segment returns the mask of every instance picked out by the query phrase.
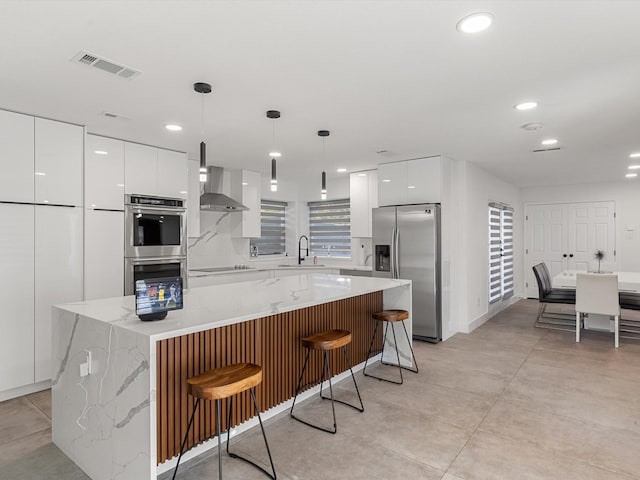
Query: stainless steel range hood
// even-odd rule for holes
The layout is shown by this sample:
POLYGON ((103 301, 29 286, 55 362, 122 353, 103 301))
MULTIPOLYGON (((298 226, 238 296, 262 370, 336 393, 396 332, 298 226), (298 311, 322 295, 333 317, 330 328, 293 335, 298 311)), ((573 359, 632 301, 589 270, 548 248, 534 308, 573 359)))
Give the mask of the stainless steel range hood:
POLYGON ((250 210, 246 206, 222 193, 224 169, 221 167, 209 166, 207 169, 207 181, 204 187, 204 192, 200 198, 200 206, 201 210, 212 211, 217 211, 232 212, 250 210))

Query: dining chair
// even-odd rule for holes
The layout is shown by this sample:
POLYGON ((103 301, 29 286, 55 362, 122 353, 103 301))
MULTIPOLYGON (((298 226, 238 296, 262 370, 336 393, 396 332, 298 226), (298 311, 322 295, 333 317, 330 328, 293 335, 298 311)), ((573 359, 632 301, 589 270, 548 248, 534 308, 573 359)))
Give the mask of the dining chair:
POLYGON ((618 286, 618 278, 617 274, 608 274, 584 273, 578 272, 576 278, 576 342, 580 342, 580 336, 581 322, 585 313, 614 316, 614 340, 615 348, 619 348, 619 324, 620 310, 618 286))
MULTIPOLYGON (((539 306, 538 315, 536 319, 536 326, 541 326, 540 321, 544 314, 548 304, 562 304, 575 305, 576 292, 574 289, 556 288, 552 288, 551 276, 545 263, 540 263, 532 267, 534 275, 536 279, 538 287, 538 294, 539 306)), ((552 314, 564 319, 564 314, 558 313, 552 314)), ((571 321, 571 316, 566 320, 571 321)))

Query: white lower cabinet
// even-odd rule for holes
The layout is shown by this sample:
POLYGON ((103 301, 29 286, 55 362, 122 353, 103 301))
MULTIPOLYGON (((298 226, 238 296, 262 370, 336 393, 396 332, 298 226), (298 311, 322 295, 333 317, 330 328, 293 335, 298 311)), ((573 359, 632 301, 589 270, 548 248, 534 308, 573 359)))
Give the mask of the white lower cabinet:
POLYGON ((84 292, 85 300, 113 297, 124 295, 124 212, 85 210, 85 255, 84 292))
POLYGON ((7 390, 34 383, 34 238, 33 234, 34 222, 34 205, 23 205, 0 204, 0 303, 2 307, 0 318, 0 391, 7 390))
POLYGON ((76 207, 35 206, 35 342, 35 382, 52 379, 51 338, 51 326, 52 306, 57 304, 81 301, 83 293, 83 209, 76 207))

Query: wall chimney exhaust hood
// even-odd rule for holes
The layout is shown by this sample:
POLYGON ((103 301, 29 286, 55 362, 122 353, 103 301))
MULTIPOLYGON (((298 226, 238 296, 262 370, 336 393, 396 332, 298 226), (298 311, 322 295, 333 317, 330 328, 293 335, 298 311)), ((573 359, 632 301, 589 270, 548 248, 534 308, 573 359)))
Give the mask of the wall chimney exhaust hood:
POLYGON ((200 198, 200 210, 231 212, 250 210, 246 206, 222 193, 223 187, 223 181, 224 169, 221 167, 208 166, 207 169, 207 180, 204 186, 204 192, 200 198))

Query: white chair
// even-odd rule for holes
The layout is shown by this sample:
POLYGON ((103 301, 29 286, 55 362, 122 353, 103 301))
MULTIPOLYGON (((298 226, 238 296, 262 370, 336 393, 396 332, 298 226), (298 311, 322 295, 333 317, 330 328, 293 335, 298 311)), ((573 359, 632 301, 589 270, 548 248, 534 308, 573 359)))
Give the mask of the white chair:
POLYGON ((577 273, 576 286, 576 342, 580 342, 580 332, 582 315, 586 313, 614 316, 614 323, 615 347, 619 348, 619 321, 620 311, 618 285, 618 274, 577 273))

